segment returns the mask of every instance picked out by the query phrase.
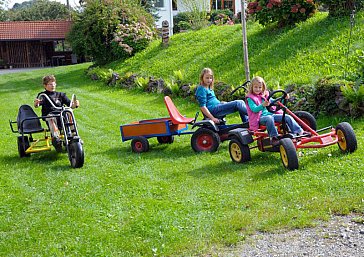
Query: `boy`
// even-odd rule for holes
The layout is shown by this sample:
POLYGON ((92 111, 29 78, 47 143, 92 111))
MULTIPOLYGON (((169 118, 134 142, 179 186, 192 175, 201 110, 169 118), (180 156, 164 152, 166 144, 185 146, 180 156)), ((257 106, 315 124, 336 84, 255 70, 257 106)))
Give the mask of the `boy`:
MULTIPOLYGON (((56 80, 54 75, 48 75, 42 78, 43 84, 45 91, 39 93, 34 101, 34 107, 36 108, 42 105, 42 116, 46 116, 50 115, 59 114, 59 110, 55 109, 50 102, 46 99, 42 99, 39 94, 46 94, 51 100, 56 107, 61 107, 64 105, 70 106, 71 100, 67 97, 65 93, 61 92, 56 92, 56 80)), ((52 143, 56 150, 58 152, 62 151, 62 142, 60 138, 59 139, 60 134, 59 129, 57 123, 57 119, 54 117, 50 117, 45 119, 50 130, 52 138, 52 143)), ((77 100, 72 103, 72 108, 76 108, 79 107, 79 101, 77 100)), ((58 124, 60 121, 58 119, 58 124)))

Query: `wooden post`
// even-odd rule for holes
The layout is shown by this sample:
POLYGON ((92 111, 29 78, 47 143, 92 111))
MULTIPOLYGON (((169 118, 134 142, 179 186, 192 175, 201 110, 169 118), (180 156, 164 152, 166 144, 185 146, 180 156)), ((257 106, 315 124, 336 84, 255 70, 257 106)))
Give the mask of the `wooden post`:
POLYGON ((164 46, 168 46, 169 40, 169 24, 167 20, 164 20, 162 23, 162 42, 164 46))
POLYGON ((244 59, 244 63, 245 71, 246 81, 249 81, 250 79, 250 70, 249 66, 248 49, 247 43, 246 24, 246 17, 245 0, 243 0, 241 1, 242 9, 241 13, 242 27, 243 45, 244 59))

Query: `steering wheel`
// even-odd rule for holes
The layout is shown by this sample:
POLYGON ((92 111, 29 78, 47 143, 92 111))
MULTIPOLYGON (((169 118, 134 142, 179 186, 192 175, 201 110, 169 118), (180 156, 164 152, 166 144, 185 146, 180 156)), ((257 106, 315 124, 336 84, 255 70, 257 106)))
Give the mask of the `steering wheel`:
POLYGON ((244 83, 233 90, 230 94, 230 96, 233 96, 235 92, 242 88, 243 88, 245 92, 248 92, 247 86, 250 82, 249 80, 245 82, 244 83))
POLYGON ((266 108, 269 112, 273 113, 283 108, 282 107, 282 106, 277 103, 280 102, 284 105, 285 105, 287 99, 286 98, 288 94, 283 90, 279 89, 280 90, 275 90, 271 92, 270 93, 267 99, 270 103, 266 108), (271 101, 269 100, 275 96, 276 95, 278 95, 279 96, 275 99, 271 101), (273 108, 274 107, 276 108, 273 108))

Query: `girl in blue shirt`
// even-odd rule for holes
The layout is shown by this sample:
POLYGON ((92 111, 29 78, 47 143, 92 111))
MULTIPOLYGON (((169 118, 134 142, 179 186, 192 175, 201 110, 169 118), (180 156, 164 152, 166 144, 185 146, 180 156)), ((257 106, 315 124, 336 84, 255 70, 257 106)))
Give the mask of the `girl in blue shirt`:
POLYGON ((212 70, 209 68, 204 68, 200 75, 200 84, 197 88, 195 95, 200 107, 200 109, 204 115, 206 117, 210 119, 217 124, 221 121, 218 119, 224 116, 238 111, 240 115, 241 119, 243 123, 248 121, 247 111, 245 103, 243 100, 238 100, 227 102, 220 102, 215 95, 213 88, 214 88, 214 76, 212 70))

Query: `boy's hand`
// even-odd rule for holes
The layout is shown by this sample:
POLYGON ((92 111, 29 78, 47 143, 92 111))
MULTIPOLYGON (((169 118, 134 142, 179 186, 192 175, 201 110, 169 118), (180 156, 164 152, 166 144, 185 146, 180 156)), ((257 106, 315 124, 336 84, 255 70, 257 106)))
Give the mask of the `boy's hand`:
POLYGON ((79 101, 77 100, 72 103, 72 108, 78 108, 79 106, 79 101))
POLYGON ((42 102, 43 101, 37 98, 34 100, 34 107, 37 107, 35 108, 39 107, 39 106, 42 102))

